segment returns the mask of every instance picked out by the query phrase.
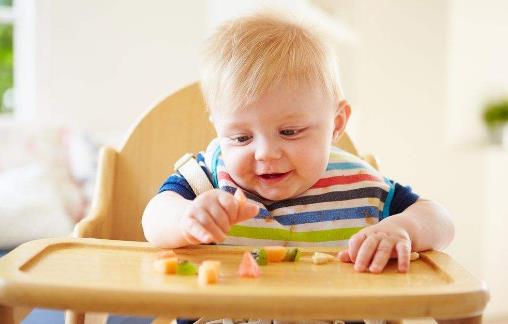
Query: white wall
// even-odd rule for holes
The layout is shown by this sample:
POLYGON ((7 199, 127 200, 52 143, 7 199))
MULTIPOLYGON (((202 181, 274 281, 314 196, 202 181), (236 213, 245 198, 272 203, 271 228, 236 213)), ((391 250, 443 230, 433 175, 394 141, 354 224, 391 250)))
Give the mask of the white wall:
POLYGON ((17 37, 22 40, 17 44, 19 61, 24 68, 17 71, 17 88, 18 119, 63 125, 98 135, 105 140, 117 143, 122 133, 134 123, 143 111, 149 108, 159 99, 179 88, 199 78, 199 53, 203 40, 211 29, 221 21, 256 8, 271 6, 293 10, 309 9, 308 0, 253 1, 210 0, 174 1, 155 0, 145 3, 133 0, 118 1, 84 0, 17 0, 18 13, 21 17, 17 37))
POLYGON ((502 0, 489 0, 485 1, 471 0, 452 0, 450 4, 449 24, 450 28, 449 49, 448 55, 449 61, 448 69, 449 75, 449 106, 447 118, 447 141, 456 145, 468 145, 475 143, 482 142, 485 136, 483 126, 481 122, 481 110, 487 101, 500 96, 506 97, 508 93, 508 23, 507 19, 508 3, 502 0))
POLYGON ((124 132, 139 118, 140 114, 165 95, 198 79, 198 53, 206 27, 206 13, 203 1, 176 1, 154 0, 146 3, 132 0, 124 1, 80 0, 38 0, 36 4, 37 13, 36 30, 37 39, 36 58, 37 62, 36 85, 37 93, 34 119, 38 121, 62 124, 89 132, 112 134, 124 132))
MULTIPOLYGON (((474 174, 474 183, 467 178, 463 179, 461 183, 473 184, 482 190, 475 189, 482 198, 474 204, 482 207, 476 214, 466 209, 476 200, 462 200, 462 210, 469 215, 468 222, 461 222, 461 226, 469 237, 460 245, 455 245, 455 250, 469 251, 475 243, 478 236, 475 229, 483 230, 484 240, 480 242, 481 255, 470 254, 471 264, 475 263, 482 266, 482 276, 490 287, 492 300, 488 307, 488 315, 508 321, 508 276, 503 272, 508 266, 508 207, 505 202, 508 195, 506 184, 508 180, 508 151, 484 146, 485 130, 481 122, 481 111, 486 102, 500 96, 508 97, 508 21, 506 17, 508 10, 508 2, 499 0, 478 1, 470 0, 452 0, 450 4, 448 62, 448 95, 446 140, 452 147, 481 161, 475 164, 473 160, 466 161, 464 172, 469 175, 474 174)), ((459 154, 454 160, 458 163, 463 162, 459 154)))

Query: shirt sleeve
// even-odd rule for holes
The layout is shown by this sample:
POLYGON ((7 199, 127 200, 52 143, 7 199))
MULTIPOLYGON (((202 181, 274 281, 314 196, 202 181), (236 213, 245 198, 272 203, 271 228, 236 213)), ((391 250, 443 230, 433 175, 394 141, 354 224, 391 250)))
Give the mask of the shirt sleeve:
MULTIPOLYGON (((177 193, 184 198, 188 200, 193 200, 197 197, 192 188, 184 177, 180 173, 176 172, 168 177, 159 189, 159 193, 166 191, 172 191, 177 193)), ((204 163, 204 158, 203 154, 199 153, 196 156, 196 160, 203 170, 207 176, 209 181, 211 182, 211 176, 209 172, 204 163)))
POLYGON ((389 215, 399 214, 400 213, 413 204, 419 199, 419 195, 413 192, 411 186, 404 186, 396 182, 391 181, 394 185, 394 193, 392 201, 390 207, 389 211, 389 215))

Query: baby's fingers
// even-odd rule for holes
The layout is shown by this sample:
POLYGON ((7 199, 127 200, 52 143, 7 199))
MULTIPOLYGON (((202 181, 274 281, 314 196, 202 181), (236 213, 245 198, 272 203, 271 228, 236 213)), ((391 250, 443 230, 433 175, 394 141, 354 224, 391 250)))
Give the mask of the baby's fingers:
POLYGON ((246 202, 243 206, 242 204, 239 209, 237 222, 241 222, 252 218, 259 214, 259 207, 255 204, 250 202, 246 202))
POLYGON ((367 270, 369 264, 370 264, 376 249, 378 245, 379 240, 373 236, 368 236, 362 243, 358 251, 355 261, 354 267, 356 271, 363 272, 367 270))
POLYGON ((385 238, 380 241, 378 245, 369 269, 370 272, 376 273, 380 273, 384 268, 388 262, 392 253, 394 247, 394 243, 390 240, 385 238))
POLYGON ((409 241, 404 240, 404 241, 398 241, 395 247, 397 252, 398 262, 398 270, 401 272, 407 272, 409 269, 410 261, 411 245, 409 241))
POLYGON ((227 212, 220 203, 210 203, 207 208, 208 214, 210 215, 210 219, 208 221, 210 224, 216 231, 214 232, 205 224, 204 224, 213 234, 217 234, 218 236, 214 235, 215 242, 222 242, 230 228, 229 221, 229 217, 227 212))
POLYGON ((348 254, 352 262, 355 262, 357 257, 358 252, 362 244, 366 238, 366 237, 365 233, 359 232, 351 237, 348 243, 348 254))
MULTIPOLYGON (((194 218, 209 235, 211 239, 209 242, 213 241, 216 242, 221 242, 225 239, 225 234, 217 223, 215 217, 211 214, 209 210, 194 216, 194 218)), ((213 212, 222 213, 224 212, 219 207, 217 210, 213 210, 213 212)), ((220 219, 220 215, 216 217, 220 219)))
POLYGON ((192 218, 187 217, 181 220, 183 221, 180 224, 181 230, 185 239, 191 244, 204 243, 208 243, 212 241, 212 236, 208 232, 199 222, 192 218))
POLYGON ((245 195, 241 189, 237 189, 237 190, 234 195, 234 198, 238 201, 239 205, 239 208, 237 213, 237 217, 235 223, 250 219, 251 218, 256 216, 259 212, 259 207, 255 204, 251 202, 250 202, 246 199, 245 195))
POLYGON ((353 263, 353 262, 350 257, 348 250, 343 250, 338 253, 338 257, 340 261, 347 263, 353 263))

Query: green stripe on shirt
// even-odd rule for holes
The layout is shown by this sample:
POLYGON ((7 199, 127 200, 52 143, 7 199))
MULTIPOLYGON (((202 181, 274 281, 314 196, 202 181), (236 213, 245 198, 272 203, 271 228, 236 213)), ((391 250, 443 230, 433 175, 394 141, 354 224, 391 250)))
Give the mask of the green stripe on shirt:
POLYGON ((231 227, 228 235, 234 237, 242 237, 254 239, 275 240, 307 242, 320 242, 344 240, 348 239, 364 227, 357 227, 334 229, 303 232, 293 232, 284 229, 252 227, 248 226, 235 225, 231 227))

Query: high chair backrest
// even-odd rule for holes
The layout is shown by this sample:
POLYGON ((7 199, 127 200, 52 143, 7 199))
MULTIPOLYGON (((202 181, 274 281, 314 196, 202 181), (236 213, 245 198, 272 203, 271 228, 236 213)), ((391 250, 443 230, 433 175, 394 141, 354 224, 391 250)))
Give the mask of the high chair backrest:
MULTIPOLYGON (((198 82, 194 83, 170 95, 145 114, 129 132, 123 144, 118 151, 110 147, 103 148, 100 152, 96 187, 90 212, 75 228, 73 235, 77 237, 89 237, 126 240, 145 241, 140 222, 144 209, 151 197, 155 195, 163 182, 173 171, 173 164, 184 154, 188 152, 196 153, 205 149, 210 140, 214 138, 215 132, 208 116, 198 82)), ((345 134, 334 144, 358 156, 357 151, 348 136, 345 134)), ((375 160, 367 160, 377 168, 375 160)))

